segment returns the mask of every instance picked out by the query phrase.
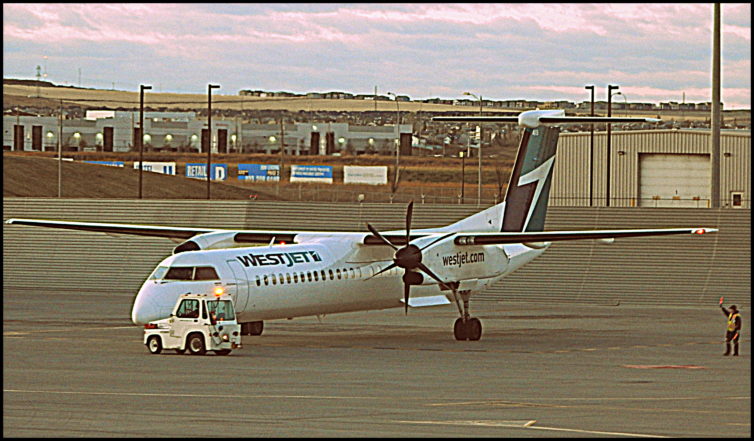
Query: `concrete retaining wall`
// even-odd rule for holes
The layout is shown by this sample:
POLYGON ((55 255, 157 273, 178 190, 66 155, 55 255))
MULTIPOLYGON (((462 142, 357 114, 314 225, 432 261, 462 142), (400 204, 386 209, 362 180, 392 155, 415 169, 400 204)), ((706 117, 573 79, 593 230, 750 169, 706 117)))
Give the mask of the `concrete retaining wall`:
MULTIPOLYGON (((604 304, 629 303, 715 306, 720 296, 741 305, 750 305, 751 253, 751 214, 749 209, 694 209, 550 207, 546 229, 640 228, 698 226, 721 228, 720 233, 699 237, 677 236, 623 239, 611 245, 597 245, 590 241, 555 243, 544 255, 475 298, 482 301, 578 302, 604 304)), ((242 201, 177 201, 33 198, 4 198, 3 220, 13 217, 186 226, 257 229, 287 229, 365 231, 367 221, 380 230, 404 228, 405 204, 339 204, 242 201)), ((95 296, 132 296, 160 260, 169 254, 176 243, 167 239, 109 235, 3 224, 3 285, 5 289, 51 290, 86 293, 95 296)), ((452 222, 478 211, 475 205, 428 205, 416 204, 412 228, 432 227, 452 222)))

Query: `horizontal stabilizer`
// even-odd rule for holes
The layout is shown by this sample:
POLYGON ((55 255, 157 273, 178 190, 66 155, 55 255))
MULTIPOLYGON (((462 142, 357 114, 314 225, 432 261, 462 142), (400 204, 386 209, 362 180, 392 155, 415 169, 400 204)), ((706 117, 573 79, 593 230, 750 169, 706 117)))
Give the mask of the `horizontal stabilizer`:
POLYGON ((558 125, 567 124, 610 123, 633 123, 648 122, 653 123, 661 121, 655 118, 629 117, 607 117, 585 116, 566 116, 565 111, 561 109, 549 110, 537 110, 524 111, 517 116, 440 116, 431 118, 433 121, 444 122, 500 122, 517 123, 521 126, 532 128, 536 128, 545 124, 554 124, 558 125))
POLYGON ((560 241, 591 239, 622 238, 680 234, 691 234, 700 235, 717 232, 717 228, 706 228, 697 227, 691 228, 649 229, 615 230, 564 231, 538 232, 481 233, 464 233, 457 235, 453 242, 457 245, 481 245, 523 243, 536 243, 560 241))

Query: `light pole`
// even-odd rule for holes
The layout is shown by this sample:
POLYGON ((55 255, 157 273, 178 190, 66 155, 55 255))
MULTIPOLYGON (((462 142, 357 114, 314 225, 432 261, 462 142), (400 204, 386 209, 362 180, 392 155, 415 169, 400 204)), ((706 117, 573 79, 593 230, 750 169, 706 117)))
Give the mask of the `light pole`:
POLYGON ((211 100, 211 93, 212 89, 220 88, 220 85, 216 85, 208 84, 208 131, 207 154, 207 167, 206 171, 207 177, 207 199, 210 200, 211 169, 211 158, 212 136, 212 126, 211 119, 212 115, 211 100))
POLYGON ((62 150, 63 128, 63 101, 64 100, 60 99, 60 116, 58 143, 58 198, 61 198, 62 194, 62 150))
MULTIPOLYGON (((478 156, 478 192, 477 205, 481 205, 482 174, 482 154, 481 150, 482 146, 482 130, 481 125, 476 127, 479 135, 478 144, 478 148, 477 152, 478 156)), ((482 101, 482 97, 474 94, 470 92, 465 92, 462 94, 473 96, 479 100, 480 108, 480 117, 483 112, 482 101)))
POLYGON ((140 85, 140 105, 139 128, 139 134, 138 138, 139 146, 139 183, 138 198, 142 200, 142 194, 143 155, 143 145, 144 131, 143 127, 144 99, 144 91, 152 89, 152 86, 140 85))
POLYGON ((392 95, 396 103, 397 120, 396 127, 396 166, 395 175, 394 179, 393 192, 397 191, 399 176, 399 170, 400 148, 400 118, 399 103, 395 94, 391 92, 387 92, 387 95, 392 95))
MULTIPOLYGON (((590 156, 589 179, 589 206, 591 207, 593 204, 593 174, 594 152, 594 126, 593 122, 590 126, 590 156)), ((584 86, 586 87, 584 88, 591 91, 591 105, 590 116, 594 117, 594 101, 595 85, 584 86)))
MULTIPOLYGON (((609 207, 610 205, 610 177, 611 155, 611 125, 608 121, 607 126, 607 139, 606 162, 606 206, 609 207)), ((612 89, 617 89, 621 86, 615 85, 608 85, 607 90, 607 116, 610 117, 611 113, 612 89)))
POLYGON ((460 204, 464 204, 464 198, 465 176, 465 166, 464 153, 462 150, 459 154, 462 164, 461 186, 460 204))

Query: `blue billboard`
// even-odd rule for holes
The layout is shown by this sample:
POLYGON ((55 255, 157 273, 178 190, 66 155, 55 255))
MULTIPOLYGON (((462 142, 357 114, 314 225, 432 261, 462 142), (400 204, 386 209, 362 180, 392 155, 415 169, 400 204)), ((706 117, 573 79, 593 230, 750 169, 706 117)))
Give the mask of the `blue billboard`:
POLYGON ((332 183, 333 181, 332 166, 312 165, 291 165, 291 175, 290 182, 309 182, 332 183))
MULTIPOLYGON (((186 163, 186 177, 201 179, 207 179, 206 170, 206 163, 186 163)), ((211 180, 227 180, 227 164, 216 164, 212 163, 212 173, 211 180)))
POLYGON ((120 167, 124 167, 124 162, 122 161, 94 161, 86 160, 82 162, 109 166, 120 167))
POLYGON ((259 181, 263 182, 268 181, 280 181, 280 165, 262 164, 238 164, 238 179, 258 182, 259 181))

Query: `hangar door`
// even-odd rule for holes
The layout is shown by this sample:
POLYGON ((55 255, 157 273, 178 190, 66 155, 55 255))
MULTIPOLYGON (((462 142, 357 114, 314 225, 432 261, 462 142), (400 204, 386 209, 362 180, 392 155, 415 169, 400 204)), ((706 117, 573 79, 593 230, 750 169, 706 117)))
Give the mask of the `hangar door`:
POLYGON ((711 196, 710 187, 711 172, 709 155, 685 154, 639 154, 639 188, 640 206, 667 207, 705 208, 709 206, 709 201, 711 196))

